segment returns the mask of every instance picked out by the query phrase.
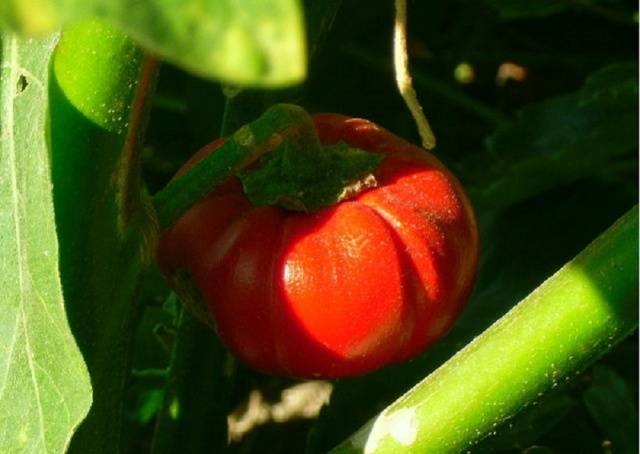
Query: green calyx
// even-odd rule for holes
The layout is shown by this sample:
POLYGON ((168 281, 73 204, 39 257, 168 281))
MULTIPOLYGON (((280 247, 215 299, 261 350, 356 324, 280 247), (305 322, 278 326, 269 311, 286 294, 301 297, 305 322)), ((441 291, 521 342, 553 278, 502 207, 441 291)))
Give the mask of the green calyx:
POLYGON ((376 185, 373 173, 384 157, 374 154, 341 143, 322 148, 312 118, 301 107, 288 104, 277 104, 270 108, 258 119, 244 126, 231 136, 214 152, 209 154, 154 196, 154 203, 160 229, 164 230, 174 224, 185 212, 218 186, 234 176, 241 178, 247 198, 255 205, 277 205, 286 209, 308 212, 332 205, 355 195, 361 191, 376 185))
POLYGON ((276 205, 289 210, 307 212, 315 211, 326 206, 330 206, 354 196, 363 190, 373 187, 377 184, 373 172, 382 161, 382 156, 351 147, 343 142, 327 147, 318 146, 311 149, 306 147, 307 143, 301 143, 295 140, 285 140, 281 146, 263 157, 259 168, 246 171, 239 175, 245 194, 252 204, 257 206, 268 205, 276 205))

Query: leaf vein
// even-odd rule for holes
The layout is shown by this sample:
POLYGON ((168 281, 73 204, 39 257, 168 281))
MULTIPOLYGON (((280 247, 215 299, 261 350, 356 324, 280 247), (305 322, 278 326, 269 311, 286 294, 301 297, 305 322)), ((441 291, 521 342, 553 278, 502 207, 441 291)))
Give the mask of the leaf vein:
POLYGON ((16 320, 14 326, 14 334, 11 342, 8 349, 8 354, 6 362, 5 372, 4 377, 2 381, 2 385, 0 387, 0 400, 4 394, 6 387, 8 382, 9 372, 11 368, 11 363, 15 349, 16 341, 17 343, 18 334, 19 328, 18 330, 20 312, 16 312, 16 320))
MULTIPOLYGON (((7 148, 8 152, 9 169, 11 188, 11 194, 13 205, 13 215, 15 227, 15 235, 16 255, 18 259, 18 268, 17 272, 20 291, 20 298, 19 305, 22 317, 22 325, 24 329, 25 341, 25 347, 35 393, 38 410, 40 431, 40 435, 43 445, 44 453, 47 449, 45 435, 43 411, 40 396, 40 392, 33 364, 33 353, 30 342, 27 324, 26 309, 27 302, 25 297, 26 293, 25 284, 25 278, 23 272, 23 268, 25 261, 23 255, 22 234, 20 226, 19 209, 19 191, 16 172, 16 159, 14 121, 14 106, 6 110, 8 142, 7 148)), ((9 46, 9 87, 16 82, 18 65, 17 62, 18 55, 17 48, 17 42, 15 36, 11 36, 9 46)))
POLYGON ((59 387, 55 380, 45 367, 44 367, 37 362, 35 362, 36 365, 40 370, 43 373, 48 377, 52 385, 52 389, 58 394, 61 399, 61 402, 64 407, 67 416, 66 420, 71 422, 71 414, 69 406, 67 401, 62 391, 59 387))

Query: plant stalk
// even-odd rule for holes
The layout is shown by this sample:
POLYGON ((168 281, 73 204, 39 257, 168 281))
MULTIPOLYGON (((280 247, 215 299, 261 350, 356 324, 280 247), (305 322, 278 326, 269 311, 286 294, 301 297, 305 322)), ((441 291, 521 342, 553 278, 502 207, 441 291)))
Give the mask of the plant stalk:
POLYGON ((141 188, 139 168, 139 151, 148 115, 148 101, 154 89, 157 65, 125 35, 108 24, 93 20, 78 23, 64 30, 51 65, 49 91, 51 166, 56 222, 60 248, 60 272, 69 322, 90 372, 93 389, 93 406, 71 441, 69 452, 111 452, 119 446, 125 386, 130 376, 131 342, 140 309, 133 303, 142 270, 149 259, 155 227, 141 188))

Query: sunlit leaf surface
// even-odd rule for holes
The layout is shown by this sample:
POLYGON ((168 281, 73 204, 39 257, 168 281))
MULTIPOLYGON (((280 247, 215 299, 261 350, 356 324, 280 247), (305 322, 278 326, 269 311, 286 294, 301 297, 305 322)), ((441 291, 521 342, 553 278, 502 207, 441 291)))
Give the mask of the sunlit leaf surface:
POLYGON ((91 402, 91 389, 86 368, 67 323, 58 270, 58 253, 45 126, 47 111, 47 72, 49 59, 58 37, 39 40, 25 40, 6 33, 2 38, 2 55, 0 71, 0 379, 0 452, 58 453, 63 451, 70 439, 73 430, 87 413, 91 402))

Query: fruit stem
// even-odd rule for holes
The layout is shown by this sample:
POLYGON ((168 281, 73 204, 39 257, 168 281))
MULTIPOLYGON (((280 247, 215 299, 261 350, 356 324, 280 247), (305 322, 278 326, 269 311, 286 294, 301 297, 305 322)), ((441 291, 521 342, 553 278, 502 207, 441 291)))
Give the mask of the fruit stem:
POLYGON ((213 189, 226 181, 266 153, 278 147, 294 128, 311 128, 308 134, 316 134, 309 116, 301 107, 289 104, 276 104, 255 121, 244 126, 228 138, 216 152, 210 153, 195 165, 171 182, 154 196, 154 202, 161 231, 168 228, 188 210, 213 189))

